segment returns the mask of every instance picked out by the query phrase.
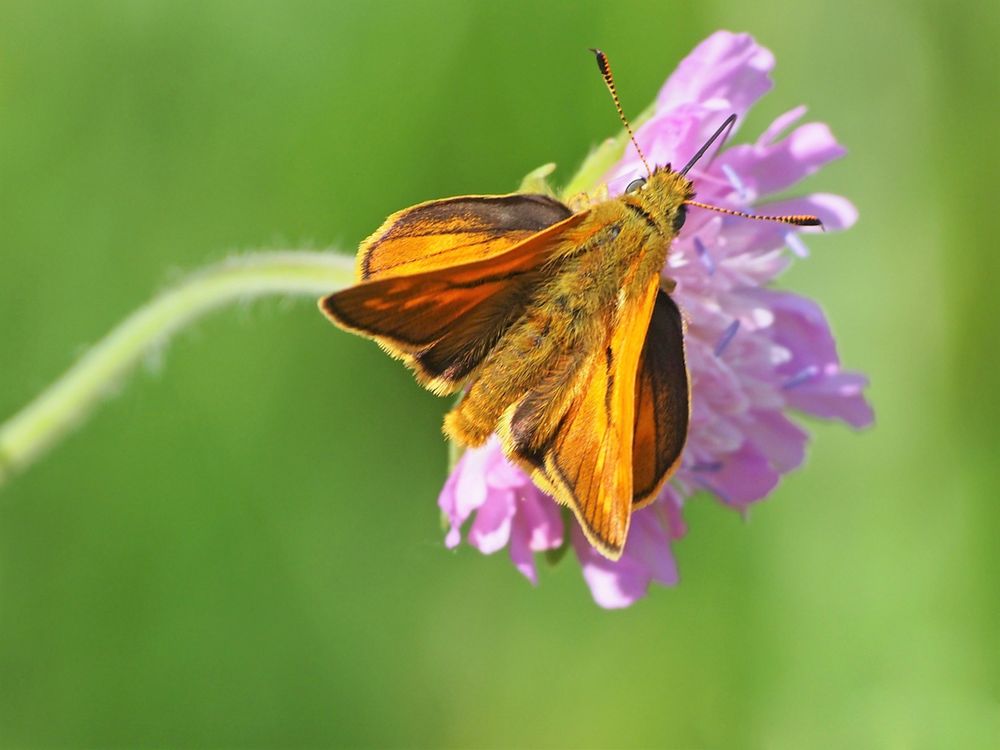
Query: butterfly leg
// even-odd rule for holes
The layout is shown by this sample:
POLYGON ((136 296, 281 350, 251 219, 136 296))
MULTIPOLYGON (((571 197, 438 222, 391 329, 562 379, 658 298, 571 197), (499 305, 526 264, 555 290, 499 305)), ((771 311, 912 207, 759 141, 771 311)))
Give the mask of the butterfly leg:
POLYGON ((672 294, 675 290, 677 285, 677 281, 669 277, 661 277, 660 282, 660 289, 661 289, 668 294, 672 294))

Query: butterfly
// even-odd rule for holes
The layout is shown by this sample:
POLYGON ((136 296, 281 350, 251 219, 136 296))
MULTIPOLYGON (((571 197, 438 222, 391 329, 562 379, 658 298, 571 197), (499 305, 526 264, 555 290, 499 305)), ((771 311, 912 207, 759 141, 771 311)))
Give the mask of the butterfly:
POLYGON ((337 326, 372 339, 411 368, 420 384, 439 395, 463 393, 444 421, 444 434, 463 446, 481 446, 496 432, 506 456, 528 473, 535 484, 574 513, 590 543, 610 560, 622 556, 632 512, 654 501, 680 462, 690 418, 690 383, 685 362, 683 316, 671 295, 675 284, 661 275, 671 246, 691 206, 796 225, 819 225, 814 216, 761 217, 699 203, 687 173, 736 119, 732 114, 679 172, 667 165, 650 169, 622 109, 606 54, 592 49, 620 117, 647 173, 629 183, 623 194, 577 211, 544 194, 472 195, 425 202, 392 214, 358 249, 358 284, 320 299, 320 308, 337 326))

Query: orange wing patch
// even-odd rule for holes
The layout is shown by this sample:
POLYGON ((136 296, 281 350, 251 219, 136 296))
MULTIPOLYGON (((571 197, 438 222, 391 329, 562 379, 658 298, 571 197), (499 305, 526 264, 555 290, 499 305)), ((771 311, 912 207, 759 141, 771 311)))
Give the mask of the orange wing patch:
MULTIPOLYGON (((382 347, 414 369, 419 382, 436 393, 444 394, 456 391, 509 327, 523 312, 539 279, 542 268, 562 241, 562 233, 575 226, 586 216, 585 212, 572 215, 558 223, 532 235, 499 255, 474 262, 399 276, 386 274, 328 296, 320 301, 320 308, 339 326, 375 339, 382 347)), ((393 266, 394 270, 415 267, 413 262, 393 266)), ((468 253, 468 244, 455 252, 468 253)))
MULTIPOLYGON (((658 278, 653 278, 642 293, 620 310, 607 345, 580 364, 573 380, 564 414, 547 442, 540 446, 529 433, 533 415, 512 409, 499 430, 506 452, 531 472, 536 483, 550 490, 556 500, 572 508, 590 542, 611 559, 619 559, 627 535, 632 507, 633 491, 632 453, 637 372, 658 288, 658 278)), ((549 419, 539 417, 533 422, 543 426, 549 419)))
POLYGON ((512 194, 500 196, 466 196, 426 202, 395 213, 361 245, 358 255, 358 274, 361 281, 406 275, 471 263, 498 256, 542 230, 570 217, 571 211, 560 202, 543 195, 512 194))
POLYGON ((684 329, 680 311, 667 293, 660 291, 657 296, 641 357, 636 385, 633 451, 633 508, 638 509, 654 501, 664 484, 678 467, 687 434, 690 410, 689 383, 685 361, 683 335, 684 329))

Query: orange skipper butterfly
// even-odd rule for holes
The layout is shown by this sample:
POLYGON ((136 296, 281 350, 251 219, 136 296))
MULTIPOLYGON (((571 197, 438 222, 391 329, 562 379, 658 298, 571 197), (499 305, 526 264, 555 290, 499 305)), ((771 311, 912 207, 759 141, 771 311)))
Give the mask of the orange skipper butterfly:
POLYGON ((338 326, 370 338, 413 370, 419 383, 439 395, 464 392, 444 421, 444 434, 461 445, 480 446, 496 431, 506 457, 527 471, 536 485, 573 511, 591 543, 611 560, 621 557, 632 511, 651 503, 678 466, 688 429, 691 396, 684 354, 684 318, 671 296, 673 282, 661 276, 672 241, 682 227, 688 206, 796 225, 820 225, 814 216, 761 217, 698 203, 687 172, 736 121, 732 114, 681 170, 648 166, 620 105, 607 56, 593 49, 619 115, 648 173, 630 183, 623 194, 574 212, 561 202, 542 193, 455 197, 423 203, 395 213, 358 248, 358 284, 321 299, 320 308, 338 326))

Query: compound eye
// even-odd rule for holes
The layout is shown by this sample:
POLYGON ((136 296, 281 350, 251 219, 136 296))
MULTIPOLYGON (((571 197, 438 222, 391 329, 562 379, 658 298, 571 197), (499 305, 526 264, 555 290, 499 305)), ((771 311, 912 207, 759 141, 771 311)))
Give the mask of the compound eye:
POLYGON ((640 177, 630 182, 625 189, 625 193, 629 194, 633 193, 637 191, 645 185, 647 181, 646 178, 642 178, 640 177))
POLYGON ((686 206, 682 204, 679 207, 673 219, 672 226, 675 233, 680 231, 684 224, 686 219, 686 206))

